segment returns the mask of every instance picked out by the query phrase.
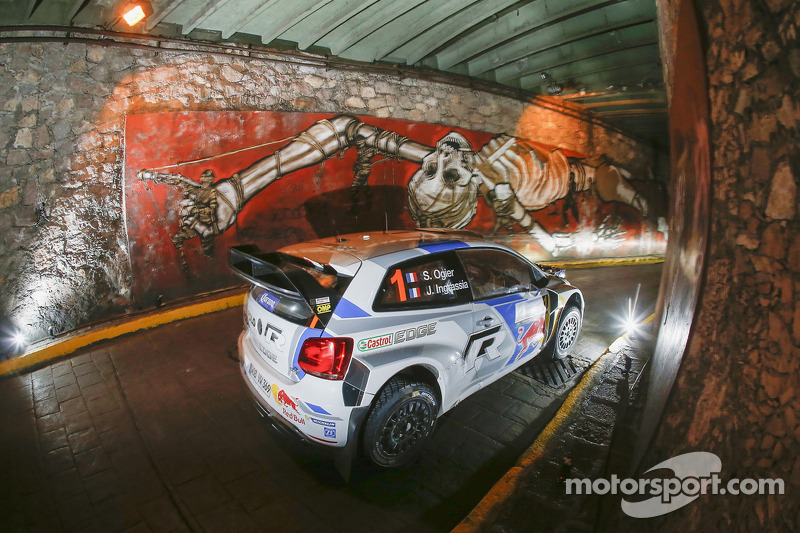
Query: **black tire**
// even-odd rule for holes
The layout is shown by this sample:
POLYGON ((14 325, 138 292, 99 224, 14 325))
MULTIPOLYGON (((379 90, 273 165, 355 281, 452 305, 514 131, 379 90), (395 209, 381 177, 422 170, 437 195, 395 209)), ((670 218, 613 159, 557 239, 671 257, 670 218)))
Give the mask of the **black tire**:
POLYGON ((394 468, 407 466, 417 459, 425 443, 433 432, 439 409, 438 399, 430 385, 397 376, 391 379, 383 389, 374 404, 366 421, 363 437, 364 451, 368 458, 379 467, 394 468))
POLYGON ((575 346, 582 324, 582 316, 580 311, 575 305, 569 305, 563 310, 559 319, 559 323, 551 341, 550 351, 552 359, 562 359, 568 355, 575 346))

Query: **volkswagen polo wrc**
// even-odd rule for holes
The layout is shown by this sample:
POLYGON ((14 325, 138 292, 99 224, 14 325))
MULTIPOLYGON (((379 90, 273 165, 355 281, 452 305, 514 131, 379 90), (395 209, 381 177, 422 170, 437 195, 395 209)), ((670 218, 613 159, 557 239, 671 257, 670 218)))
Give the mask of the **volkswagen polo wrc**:
POLYGON ((563 357, 574 347, 581 325, 584 302, 581 292, 556 272, 539 267, 509 248, 487 241, 470 232, 419 230, 344 235, 292 245, 264 254, 250 246, 231 248, 230 263, 235 272, 253 284, 245 305, 245 328, 238 341, 241 372, 261 411, 307 441, 338 448, 341 455, 352 459, 359 452, 383 467, 403 466, 414 460, 433 431, 437 418, 473 393, 519 367, 543 351, 554 357, 563 357))

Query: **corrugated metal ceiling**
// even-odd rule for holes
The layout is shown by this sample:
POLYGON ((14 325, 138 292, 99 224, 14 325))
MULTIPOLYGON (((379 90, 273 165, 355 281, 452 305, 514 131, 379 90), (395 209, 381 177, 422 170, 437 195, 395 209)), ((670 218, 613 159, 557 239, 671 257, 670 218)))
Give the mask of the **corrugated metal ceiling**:
POLYGON ((590 109, 602 117, 641 136, 665 145, 667 135, 666 102, 658 43, 655 0, 152 0, 153 15, 132 29, 116 19, 127 0, 0 0, 0 17, 5 25, 47 25, 92 27, 206 41, 237 42, 311 52, 369 64, 392 64, 436 70, 508 87, 527 93, 555 95, 590 109))

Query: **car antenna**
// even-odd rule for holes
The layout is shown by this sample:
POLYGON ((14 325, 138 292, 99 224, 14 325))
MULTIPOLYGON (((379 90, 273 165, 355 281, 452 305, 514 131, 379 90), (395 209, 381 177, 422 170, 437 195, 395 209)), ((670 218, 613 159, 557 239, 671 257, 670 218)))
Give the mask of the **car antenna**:
POLYGON ((346 239, 341 238, 338 229, 338 225, 337 225, 335 217, 331 216, 331 218, 333 225, 334 230, 336 237, 336 242, 342 243, 341 242, 346 242, 346 239))

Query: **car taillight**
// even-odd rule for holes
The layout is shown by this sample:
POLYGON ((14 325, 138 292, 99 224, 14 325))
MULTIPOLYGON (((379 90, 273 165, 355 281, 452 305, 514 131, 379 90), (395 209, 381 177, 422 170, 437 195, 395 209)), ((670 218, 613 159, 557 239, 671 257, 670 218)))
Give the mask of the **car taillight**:
POLYGON ((352 355, 353 343, 352 338, 309 338, 303 342, 298 359, 298 363, 301 369, 308 373, 325 379, 340 380, 344 378, 352 355))

